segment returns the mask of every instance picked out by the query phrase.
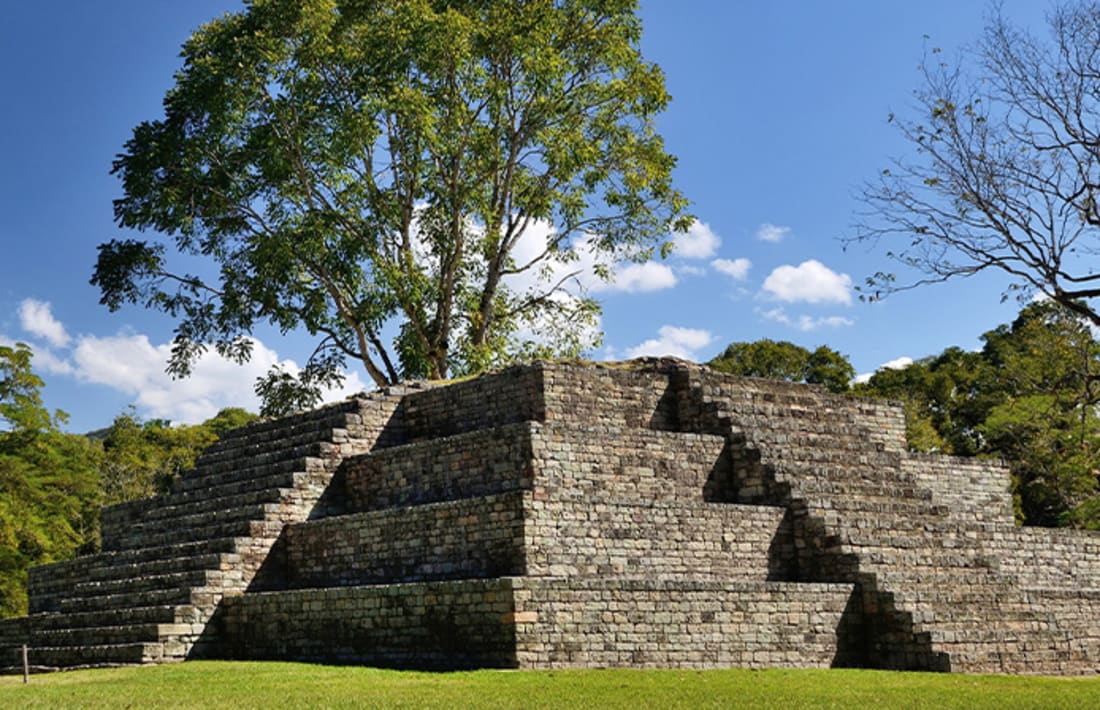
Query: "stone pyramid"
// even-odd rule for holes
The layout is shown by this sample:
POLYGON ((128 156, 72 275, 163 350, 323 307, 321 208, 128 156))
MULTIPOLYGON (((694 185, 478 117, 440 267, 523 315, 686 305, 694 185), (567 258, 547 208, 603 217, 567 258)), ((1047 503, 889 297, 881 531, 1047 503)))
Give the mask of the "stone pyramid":
POLYGON ((444 386, 408 385, 232 432, 206 452, 168 495, 107 508, 102 513, 103 553, 31 570, 31 615, 0 621, 0 666, 16 663, 16 649, 27 643, 32 665, 53 668, 164 662, 196 658, 290 659, 417 668, 708 667, 864 667, 975 672, 1094 674, 1100 662, 1100 534, 1015 527, 1007 471, 994 463, 906 453, 903 414, 897 405, 830 394, 813 387, 721 375, 681 361, 662 359, 610 365, 535 363, 444 386))

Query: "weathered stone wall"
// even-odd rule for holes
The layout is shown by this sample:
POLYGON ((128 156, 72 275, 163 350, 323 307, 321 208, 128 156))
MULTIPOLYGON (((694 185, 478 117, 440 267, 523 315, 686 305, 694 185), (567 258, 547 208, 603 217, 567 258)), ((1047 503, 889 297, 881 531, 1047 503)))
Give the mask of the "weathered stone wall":
POLYGON ((1012 526, 1014 517, 1008 469, 999 462, 940 455, 907 453, 901 463, 903 472, 911 476, 919 486, 930 491, 935 501, 945 506, 952 515, 963 517, 969 521, 995 523, 1012 526))
POLYGON ((713 504, 680 505, 669 502, 641 506, 624 502, 553 498, 532 501, 525 532, 527 574, 537 576, 563 576, 580 579, 593 578, 731 580, 793 579, 795 575, 793 538, 783 508, 713 504))
POLYGON ((621 428, 668 430, 680 430, 678 406, 675 394, 666 375, 640 368, 593 365, 581 366, 565 363, 543 363, 536 366, 541 370, 545 401, 545 418, 549 421, 557 421, 575 424, 600 424, 621 428))
POLYGON ((245 595, 226 600, 223 606, 223 637, 227 640, 224 651, 229 658, 262 659, 295 659, 318 662, 356 663, 390 667, 447 669, 515 666, 515 625, 510 578, 311 589, 245 595))
POLYGON ((520 491, 422 505, 405 509, 390 509, 341 516, 287 526, 288 585, 292 587, 319 587, 521 575, 525 573, 523 540, 524 496, 520 491))
POLYGON ((996 557, 1000 571, 1016 578, 1023 587, 1060 587, 1078 590, 1085 589, 1100 589, 1100 532, 1058 529, 1006 527, 992 532, 983 542, 982 549, 996 557))
POLYGON ((726 440, 719 436, 628 428, 622 426, 614 415, 603 420, 591 419, 584 424, 565 424, 551 423, 532 429, 534 481, 537 489, 549 495, 585 501, 597 498, 621 498, 645 505, 660 501, 684 503, 702 503, 709 482, 730 475, 730 463, 726 454, 726 440))
POLYGON ((515 617, 530 621, 516 625, 518 666, 540 668, 594 667, 642 667, 711 668, 720 667, 826 667, 849 664, 859 630, 845 614, 852 592, 851 585, 828 585, 645 580, 524 578, 515 582, 515 617))
POLYGON ((695 371, 683 376, 680 429, 689 430, 705 430, 711 426, 711 412, 706 411, 708 404, 727 414, 738 428, 749 437, 755 446, 775 457, 781 456, 783 448, 790 448, 793 455, 798 449, 824 443, 828 448, 851 447, 853 441, 859 442, 857 448, 863 451, 874 450, 901 452, 905 450, 905 422, 902 406, 888 401, 859 398, 829 393, 819 386, 801 385, 757 378, 735 378, 708 371, 695 371))
POLYGON ((228 601, 225 610, 225 636, 232 640, 228 655, 241 658, 298 658, 304 660, 431 668, 494 667, 547 668, 586 667, 829 667, 857 657, 859 628, 845 619, 852 585, 806 585, 754 582, 733 583, 638 580, 589 580, 525 577, 288 591, 243 596, 228 601))
POLYGON ((542 368, 536 365, 511 367, 487 377, 480 377, 422 391, 410 391, 402 400, 400 411, 404 443, 444 437, 506 424, 545 420, 546 411, 542 383, 542 368))
POLYGON ((704 579, 794 579, 794 540, 783 508, 705 504, 702 495, 709 479, 725 472, 724 439, 716 436, 624 429, 617 426, 524 423, 383 450, 353 458, 345 464, 345 484, 357 510, 370 506, 382 509, 290 526, 286 533, 291 587, 510 575, 648 575, 657 578, 676 576, 704 579), (497 491, 531 491, 525 496, 497 491))
POLYGON ((465 498, 531 487, 533 478, 532 429, 540 426, 533 422, 522 422, 459 434, 376 451, 347 459, 341 467, 350 512, 360 512, 465 498))

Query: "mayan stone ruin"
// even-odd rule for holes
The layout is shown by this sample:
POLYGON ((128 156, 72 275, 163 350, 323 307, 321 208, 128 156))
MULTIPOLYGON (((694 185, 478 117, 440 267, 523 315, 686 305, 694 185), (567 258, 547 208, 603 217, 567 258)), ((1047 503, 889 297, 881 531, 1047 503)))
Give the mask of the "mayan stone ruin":
POLYGON ((0 665, 16 665, 17 649, 27 643, 32 666, 54 668, 167 662, 195 658, 286 659, 410 668, 715 667, 864 667, 944 671, 1079 674, 1100 670, 1100 534, 1014 526, 1007 471, 994 463, 906 453, 902 409, 889 403, 832 395, 814 387, 724 376, 681 361, 662 359, 611 365, 535 363, 444 386, 408 385, 231 432, 205 453, 169 494, 107 508, 102 513, 102 553, 30 570, 30 616, 0 622, 0 665))

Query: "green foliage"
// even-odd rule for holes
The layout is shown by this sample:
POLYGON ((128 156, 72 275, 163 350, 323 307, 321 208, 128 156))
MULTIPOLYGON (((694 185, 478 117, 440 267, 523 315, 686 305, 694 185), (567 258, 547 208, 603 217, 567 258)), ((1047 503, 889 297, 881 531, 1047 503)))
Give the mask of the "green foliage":
POLYGON ((167 492, 180 473, 192 467, 198 455, 227 431, 244 425, 257 418, 241 408, 223 409, 214 417, 199 425, 171 426, 169 422, 158 419, 142 422, 132 410, 117 416, 102 439, 103 453, 99 465, 103 498, 108 505, 167 492))
POLYGON ((28 433, 46 431, 65 420, 66 415, 59 411, 51 415, 43 406, 39 391, 44 382, 31 369, 32 352, 28 346, 18 342, 14 347, 0 345, 0 417, 9 431, 28 433))
POLYGON ((872 671, 851 669, 687 670, 610 669, 501 672, 497 670, 445 673, 408 672, 368 668, 270 662, 225 662, 191 661, 183 664, 65 672, 33 676, 28 686, 17 676, 0 677, 0 705, 26 709, 139 707, 144 708, 266 710, 270 708, 493 708, 567 709, 582 708, 711 708, 763 710, 801 708, 935 708, 939 710, 1032 710, 1097 707, 1100 703, 1100 681, 1094 677, 1083 678, 872 671))
POLYGON ((0 618, 27 613, 26 577, 29 566, 68 559, 80 552, 92 552, 98 545, 98 509, 103 505, 144 497, 163 491, 181 471, 191 467, 198 454, 228 430, 245 424, 256 417, 240 409, 225 409, 202 425, 173 427, 163 420, 139 421, 132 411, 119 415, 99 440, 63 433, 58 428, 65 414, 46 410, 41 399, 42 380, 32 371, 32 351, 19 343, 14 347, 0 346, 0 556, 0 618))
POLYGON ((669 228, 686 229, 685 201, 670 182, 674 164, 652 122, 669 101, 660 69, 642 59, 636 0, 533 0, 496 4, 470 0, 254 0, 243 12, 222 17, 198 29, 183 48, 184 66, 165 99, 165 118, 139 124, 113 167, 124 188, 114 210, 119 227, 159 231, 177 251, 206 258, 212 268, 204 275, 173 272, 165 244, 121 239, 102 244, 93 281, 112 310, 130 302, 163 311, 178 321, 170 371, 184 376, 208 343, 238 361, 250 357, 252 329, 265 321, 285 331, 302 328, 318 338, 316 350, 297 382, 285 372, 274 372, 257 387, 280 411, 300 406, 350 360, 360 362, 375 383, 470 372, 536 353, 572 356, 589 346, 598 308, 589 299, 563 295, 569 264, 588 249, 608 260, 648 258, 667 242, 669 228), (551 227, 546 244, 516 248, 541 225, 551 227))
POLYGON ((911 449, 1004 458, 1012 468, 1019 518, 1030 524, 1100 528, 1100 491, 1096 485, 1100 464, 1100 420, 1098 416, 1100 364, 1100 345, 1078 315, 1053 302, 1039 302, 1026 307, 1011 325, 1002 325, 983 336, 984 346, 980 352, 965 352, 955 347, 899 370, 880 370, 864 385, 856 385, 855 391, 904 401, 911 449))
POLYGON ((39 391, 43 383, 31 370, 32 353, 24 344, 13 347, 0 346, 0 419, 5 424, 0 433, 0 617, 26 613, 26 571, 31 565, 69 558, 79 550, 96 545, 96 515, 100 501, 96 465, 99 449, 85 438, 62 433, 55 428, 64 415, 59 412, 52 414, 44 408, 39 391))
POLYGON ((812 352, 787 341, 775 341, 764 339, 752 342, 739 342, 730 344, 723 353, 706 364, 719 371, 742 376, 754 376, 823 385, 833 392, 845 392, 856 371, 845 356, 825 346, 820 346, 812 352))

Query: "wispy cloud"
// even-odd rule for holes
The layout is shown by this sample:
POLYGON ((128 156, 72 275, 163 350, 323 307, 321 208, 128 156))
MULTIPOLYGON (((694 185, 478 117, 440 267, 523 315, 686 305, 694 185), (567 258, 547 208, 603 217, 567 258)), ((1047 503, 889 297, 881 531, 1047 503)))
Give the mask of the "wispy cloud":
POLYGON ((761 241, 772 243, 777 243, 781 241, 790 233, 791 229, 785 226, 780 226, 768 223, 763 223, 758 228, 756 232, 756 238, 761 241))
POLYGON ((51 306, 48 302, 28 298, 21 302, 19 311, 21 326, 28 333, 43 338, 55 347, 65 347, 72 340, 63 325, 53 316, 51 306))
POLYGON ((789 316, 784 309, 780 307, 759 313, 766 319, 806 332, 812 331, 826 327, 830 328, 845 327, 854 325, 854 320, 841 316, 827 316, 815 317, 804 314, 796 316, 789 316))

